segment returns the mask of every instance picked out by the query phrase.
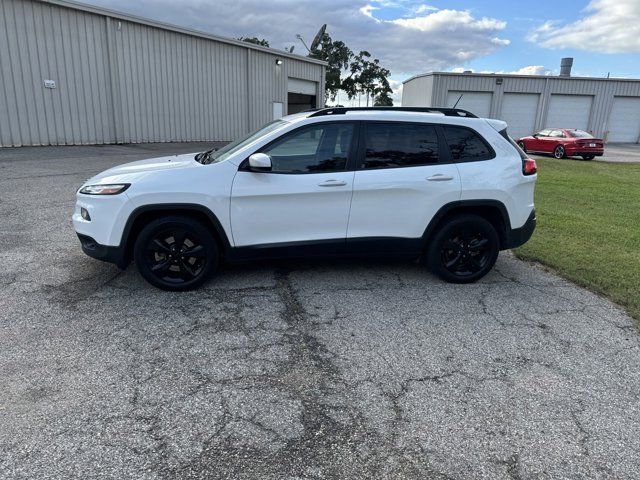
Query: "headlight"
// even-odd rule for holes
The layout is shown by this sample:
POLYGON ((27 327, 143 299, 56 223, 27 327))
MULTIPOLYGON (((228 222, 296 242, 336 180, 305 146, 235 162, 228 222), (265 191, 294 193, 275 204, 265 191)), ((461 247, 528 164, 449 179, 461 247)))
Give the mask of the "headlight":
POLYGON ((115 195, 121 193, 127 189, 131 184, 105 184, 103 185, 90 185, 83 187, 79 190, 79 193, 90 195, 115 195))

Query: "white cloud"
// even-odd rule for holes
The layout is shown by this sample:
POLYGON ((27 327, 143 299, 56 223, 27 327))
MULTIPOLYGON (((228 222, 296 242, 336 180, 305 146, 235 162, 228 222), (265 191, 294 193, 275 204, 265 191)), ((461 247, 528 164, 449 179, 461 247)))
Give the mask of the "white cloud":
POLYGON ((366 16, 370 18, 371 18, 375 19, 372 12, 379 9, 379 7, 375 7, 369 4, 360 8, 360 12, 366 16))
POLYGON ((477 19, 472 16, 469 11, 461 11, 444 9, 428 14, 411 18, 403 18, 390 21, 391 23, 419 30, 423 32, 442 31, 455 31, 461 28, 472 31, 493 32, 501 30, 506 27, 506 22, 494 19, 487 18, 477 19))
POLYGON ((543 75, 548 76, 553 74, 552 70, 549 69, 543 66, 537 65, 529 65, 531 66, 526 66, 519 69, 515 71, 509 72, 513 74, 532 75, 543 75))
POLYGON ((467 68, 463 67, 456 67, 449 70, 450 72, 455 73, 464 73, 465 71, 469 71, 473 73, 500 74, 532 75, 540 75, 547 76, 555 74, 552 70, 546 67, 538 65, 528 65, 520 68, 516 70, 508 71, 503 70, 497 71, 492 71, 484 70, 476 72, 472 69, 467 68))
POLYGON ((507 23, 498 19, 485 17, 477 18, 469 11, 447 9, 439 10, 426 4, 416 6, 415 2, 380 0, 354 0, 348 3, 341 0, 272 0, 266 4, 263 0, 139 0, 85 0, 88 2, 123 11, 228 37, 255 36, 268 39, 272 47, 279 49, 295 44, 297 53, 304 54, 304 48, 295 37, 299 33, 309 43, 323 23, 328 23, 328 32, 335 39, 343 40, 353 51, 367 50, 393 73, 404 76, 434 70, 440 70, 490 54, 508 45, 509 41, 499 37, 507 23), (378 14, 385 6, 393 7, 400 18, 388 20, 378 14))
POLYGON ((640 0, 592 0, 585 10, 582 18, 572 23, 563 25, 556 21, 547 21, 527 34, 527 40, 548 48, 572 48, 607 53, 640 53, 640 0))
POLYGON ((439 9, 440 8, 434 6, 423 4, 413 9, 413 13, 417 14, 421 14, 426 13, 430 11, 438 11, 439 9))

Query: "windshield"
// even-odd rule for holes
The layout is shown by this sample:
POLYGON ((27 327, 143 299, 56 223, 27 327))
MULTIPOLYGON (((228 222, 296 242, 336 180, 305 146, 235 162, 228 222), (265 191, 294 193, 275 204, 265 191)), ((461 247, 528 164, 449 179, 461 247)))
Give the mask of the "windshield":
POLYGON ((211 150, 200 153, 194 157, 196 160, 203 164, 208 164, 221 162, 225 160, 230 156, 247 145, 265 135, 279 129, 289 123, 283 120, 275 120, 263 126, 257 130, 226 145, 216 150, 211 150))
POLYGON ((582 130, 575 129, 577 130, 570 130, 569 133, 572 137, 581 138, 593 138, 593 136, 587 132, 586 132, 582 130))

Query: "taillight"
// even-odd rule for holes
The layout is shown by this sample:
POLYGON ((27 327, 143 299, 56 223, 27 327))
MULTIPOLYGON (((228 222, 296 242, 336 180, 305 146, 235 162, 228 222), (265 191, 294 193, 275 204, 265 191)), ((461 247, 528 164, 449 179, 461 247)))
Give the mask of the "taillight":
POLYGON ((524 158, 522 164, 522 170, 524 175, 532 175, 537 173, 537 167, 536 163, 534 159, 526 158, 524 158))

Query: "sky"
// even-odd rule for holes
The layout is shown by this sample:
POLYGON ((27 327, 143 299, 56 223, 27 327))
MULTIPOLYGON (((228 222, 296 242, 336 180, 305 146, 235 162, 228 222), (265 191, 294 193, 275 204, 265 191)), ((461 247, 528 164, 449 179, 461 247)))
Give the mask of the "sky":
MULTIPOLYGON (((84 2, 226 37, 256 36, 267 39, 273 48, 282 49, 295 44, 294 53, 306 54, 306 49, 296 37, 299 33, 309 44, 323 22, 334 40, 342 40, 355 52, 366 49, 390 71, 395 103, 399 104, 402 81, 416 74, 432 71, 464 71, 558 75, 561 57, 575 57, 572 75, 579 76, 640 78, 640 0, 474 0, 434 0, 429 2, 406 0, 138 0, 84 0, 84 2)), ((346 99, 339 98, 340 103, 346 103, 346 99)))

